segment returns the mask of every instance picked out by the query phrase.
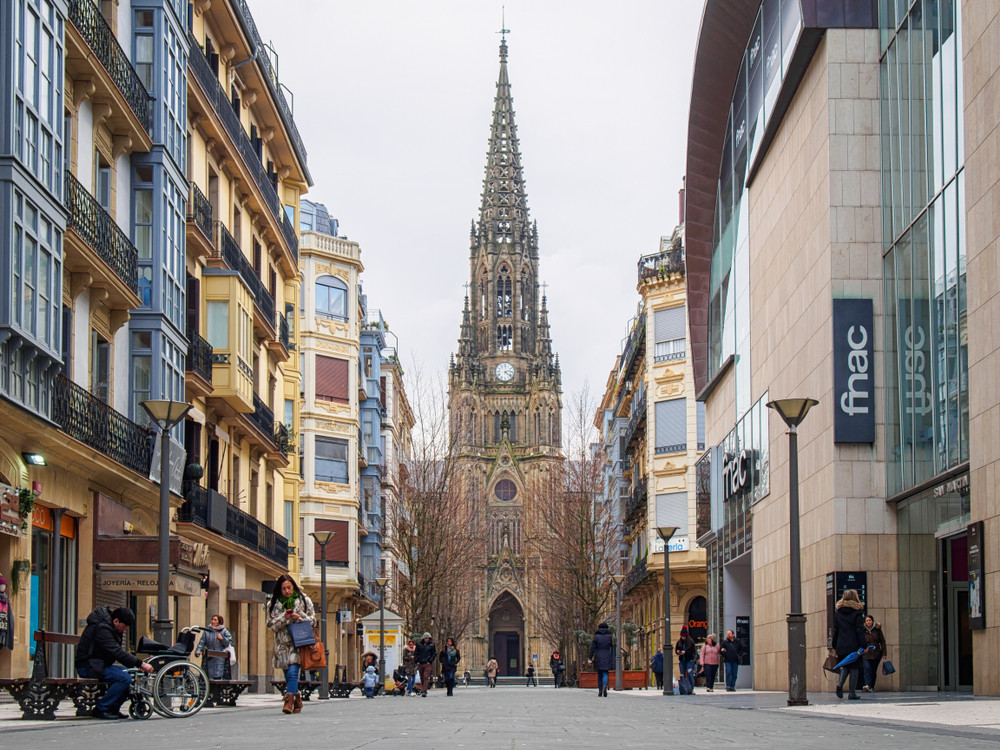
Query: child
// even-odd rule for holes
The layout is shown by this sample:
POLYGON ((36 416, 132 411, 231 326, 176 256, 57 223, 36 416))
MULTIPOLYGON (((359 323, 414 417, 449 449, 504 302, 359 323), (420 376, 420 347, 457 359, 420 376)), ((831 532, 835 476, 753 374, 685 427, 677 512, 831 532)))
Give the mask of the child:
POLYGON ((374 666, 368 666, 363 678, 363 684, 366 698, 374 698, 377 681, 376 671, 374 666))

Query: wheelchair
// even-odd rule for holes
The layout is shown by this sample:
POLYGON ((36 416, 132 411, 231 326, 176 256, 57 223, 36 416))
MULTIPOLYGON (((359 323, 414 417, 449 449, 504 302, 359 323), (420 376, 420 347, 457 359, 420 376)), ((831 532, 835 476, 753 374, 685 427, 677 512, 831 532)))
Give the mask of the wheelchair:
POLYGON ((134 719, 148 719, 154 712, 166 718, 183 718, 193 716, 204 706, 209 694, 209 679, 201 668, 187 659, 194 649, 197 636, 205 628, 191 627, 182 630, 174 646, 168 646, 143 636, 137 645, 136 654, 147 655, 146 661, 154 668, 148 675, 138 668, 127 669, 131 676, 129 716, 134 719))

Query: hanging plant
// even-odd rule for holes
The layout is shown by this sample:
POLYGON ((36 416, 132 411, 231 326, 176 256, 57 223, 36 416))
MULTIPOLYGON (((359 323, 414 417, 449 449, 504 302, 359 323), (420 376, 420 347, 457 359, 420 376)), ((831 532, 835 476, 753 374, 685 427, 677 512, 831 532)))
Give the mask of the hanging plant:
POLYGON ((19 516, 22 520, 22 529, 27 531, 27 519, 34 510, 35 502, 35 497, 32 490, 25 488, 20 488, 18 492, 19 508, 18 512, 19 516))
POLYGON ((26 577, 30 572, 30 560, 25 559, 23 560, 14 560, 12 564, 11 575, 11 592, 12 596, 18 596, 22 589, 22 576, 26 577))

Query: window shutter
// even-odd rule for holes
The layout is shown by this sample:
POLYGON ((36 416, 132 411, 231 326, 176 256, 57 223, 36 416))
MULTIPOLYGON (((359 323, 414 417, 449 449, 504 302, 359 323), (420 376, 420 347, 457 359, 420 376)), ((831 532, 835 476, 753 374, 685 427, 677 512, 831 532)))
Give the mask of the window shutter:
POLYGON ((187 328, 187 334, 190 340, 191 334, 199 334, 200 314, 200 280, 192 276, 187 276, 186 310, 187 314, 186 322, 187 328))
POLYGON ((349 364, 346 360, 316 355, 316 398, 320 400, 332 401, 342 403, 349 403, 349 364))
POLYGON ((704 450, 706 442, 705 431, 705 406, 704 402, 697 402, 697 450, 704 450))
POLYGON ((258 278, 262 278, 262 249, 260 244, 256 238, 253 238, 253 264, 254 270, 258 278))
POLYGON ((655 343, 659 343, 672 340, 685 338, 685 306, 680 306, 656 311, 654 315, 654 329, 655 343))
POLYGON ((687 434, 686 405, 686 399, 675 399, 655 403, 655 434, 656 438, 655 453, 668 453, 686 451, 687 434))
MULTIPOLYGON (((317 518, 314 523, 316 531, 333 531, 334 535, 326 546, 326 562, 349 564, 349 525, 347 521, 330 520, 317 518)), ((314 539, 314 559, 318 562, 322 560, 321 549, 320 545, 314 539)))
POLYGON ((382 406, 386 406, 386 377, 381 375, 380 380, 380 399, 382 406))
POLYGON ((657 527, 669 526, 677 528, 674 536, 684 536, 688 534, 688 497, 686 492, 656 495, 655 501, 656 523, 657 527))
POLYGON ((63 373, 69 377, 72 370, 71 362, 72 354, 73 316, 73 310, 71 307, 64 305, 62 311, 61 350, 61 354, 63 361, 63 373))

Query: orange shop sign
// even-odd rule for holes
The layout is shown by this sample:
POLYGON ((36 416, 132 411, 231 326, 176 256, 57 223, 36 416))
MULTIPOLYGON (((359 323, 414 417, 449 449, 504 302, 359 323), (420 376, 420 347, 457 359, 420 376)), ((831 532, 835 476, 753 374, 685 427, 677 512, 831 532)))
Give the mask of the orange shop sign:
MULTIPOLYGON (((37 528, 52 532, 54 531, 54 516, 49 508, 36 505, 32 513, 31 520, 33 528, 37 528)), ((61 519, 60 530, 61 536, 69 538, 75 538, 76 525, 74 519, 64 514, 61 519)))

